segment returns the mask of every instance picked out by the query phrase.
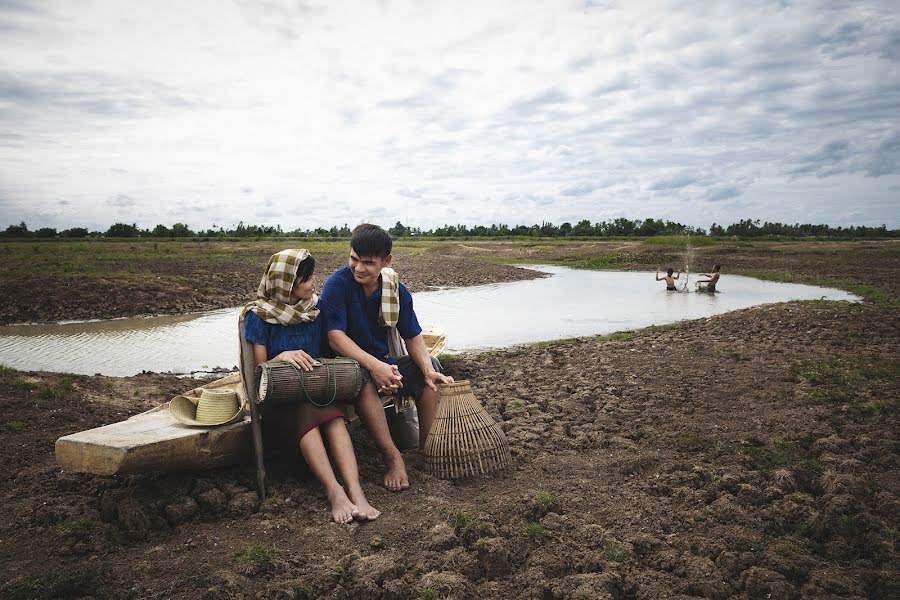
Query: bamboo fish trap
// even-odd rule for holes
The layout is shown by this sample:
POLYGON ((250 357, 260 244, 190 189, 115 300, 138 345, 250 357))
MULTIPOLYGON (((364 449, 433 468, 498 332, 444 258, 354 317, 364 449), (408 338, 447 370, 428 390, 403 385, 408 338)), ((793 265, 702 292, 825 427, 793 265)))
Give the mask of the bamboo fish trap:
POLYGON ((441 396, 434 422, 425 441, 424 452, 428 473, 443 479, 455 479, 489 473, 508 466, 511 461, 509 446, 504 432, 478 401, 472 392, 469 381, 461 381, 439 386, 441 396))

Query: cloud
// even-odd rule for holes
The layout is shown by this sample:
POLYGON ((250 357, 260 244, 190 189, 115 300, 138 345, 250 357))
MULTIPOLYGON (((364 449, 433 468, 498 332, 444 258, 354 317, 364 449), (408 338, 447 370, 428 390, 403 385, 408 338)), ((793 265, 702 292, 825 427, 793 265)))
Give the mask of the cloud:
POLYGON ((125 194, 119 194, 106 200, 104 204, 118 208, 130 208, 138 206, 137 200, 125 194))
POLYGON ((739 187, 731 185, 727 185, 723 186, 717 186, 707 191, 704 196, 705 200, 712 202, 717 202, 737 197, 741 195, 742 191, 739 187))
POLYGON ((693 184, 697 182, 697 177, 689 174, 681 174, 672 177, 657 181, 650 185, 648 189, 654 191, 663 191, 679 189, 693 184))
POLYGON ((875 150, 872 158, 867 167, 866 174, 871 177, 877 177, 885 175, 900 173, 900 131, 894 131, 891 135, 880 144, 875 150))

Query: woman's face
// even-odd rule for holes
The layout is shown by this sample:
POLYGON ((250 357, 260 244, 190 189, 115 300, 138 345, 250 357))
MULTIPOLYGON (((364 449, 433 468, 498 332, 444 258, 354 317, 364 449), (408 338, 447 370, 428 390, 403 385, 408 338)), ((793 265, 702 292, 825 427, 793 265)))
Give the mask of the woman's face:
POLYGON ((305 281, 301 282, 298 277, 295 281, 291 293, 291 300, 293 304, 301 300, 307 300, 311 299, 315 291, 316 285, 316 278, 313 274, 310 278, 305 281))

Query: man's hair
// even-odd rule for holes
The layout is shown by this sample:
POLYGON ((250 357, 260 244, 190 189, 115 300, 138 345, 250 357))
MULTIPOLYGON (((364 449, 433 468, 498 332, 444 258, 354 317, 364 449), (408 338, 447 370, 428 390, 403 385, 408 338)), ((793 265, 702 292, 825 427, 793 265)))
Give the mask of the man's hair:
POLYGON ((719 271, 721 268, 720 264, 715 264, 713 268, 714 271, 719 271))
POLYGON ((667 275, 672 277, 674 269, 670 267, 670 268, 667 269, 667 275))
POLYGON ((359 257, 376 257, 383 259, 390 255, 392 250, 392 240, 389 233, 380 227, 373 224, 364 223, 359 225, 353 230, 351 240, 351 247, 359 257))
POLYGON ((299 282, 302 283, 308 280, 313 275, 315 268, 315 259, 310 255, 298 264, 297 272, 295 277, 294 284, 299 282))

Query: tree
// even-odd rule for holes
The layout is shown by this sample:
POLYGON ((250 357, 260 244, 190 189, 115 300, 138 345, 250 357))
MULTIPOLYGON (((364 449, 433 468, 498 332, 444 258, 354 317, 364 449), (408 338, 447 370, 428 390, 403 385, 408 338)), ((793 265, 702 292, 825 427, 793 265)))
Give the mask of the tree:
POLYGON ((135 223, 130 225, 121 223, 114 223, 107 231, 105 235, 108 237, 136 237, 139 235, 139 231, 135 223))
POLYGON ((156 237, 169 237, 170 233, 169 229, 165 225, 161 224, 157 224, 150 234, 156 237))
POLYGON ((59 237, 72 238, 83 238, 88 236, 88 230, 85 228, 70 228, 63 231, 59 233, 59 237))
POLYGON ((30 234, 26 224, 23 220, 19 225, 9 225, 5 231, 4 234, 5 237, 28 237, 30 234))
POLYGON ((395 226, 391 227, 388 231, 392 237, 397 238, 406 236, 408 233, 408 229, 399 221, 397 221, 395 226))
POLYGON ((35 231, 35 237, 42 238, 53 238, 57 237, 57 232, 56 228, 44 227, 46 228, 41 228, 35 231))
POLYGON ((171 235, 174 237, 190 237, 194 235, 193 231, 186 225, 182 223, 175 223, 171 229, 171 235))

